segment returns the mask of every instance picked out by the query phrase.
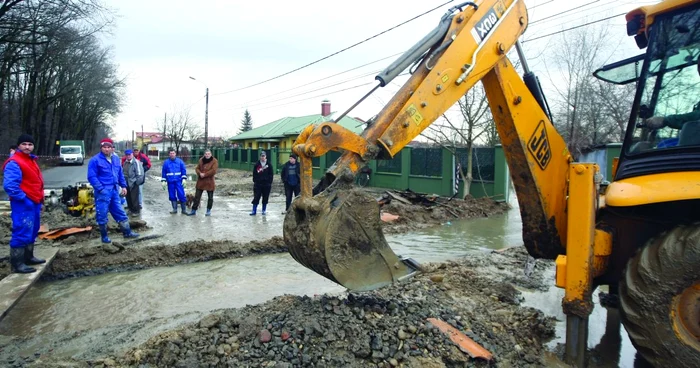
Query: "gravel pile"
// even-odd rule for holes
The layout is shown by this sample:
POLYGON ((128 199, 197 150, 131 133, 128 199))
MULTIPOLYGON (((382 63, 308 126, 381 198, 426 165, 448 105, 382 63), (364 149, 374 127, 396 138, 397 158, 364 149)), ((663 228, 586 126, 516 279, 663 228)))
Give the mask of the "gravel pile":
MULTIPOLYGON (((423 273, 402 284, 371 292, 316 296, 312 297, 282 296, 260 305, 220 311, 206 316, 197 323, 156 335, 143 345, 131 349, 122 356, 89 361, 90 366, 192 367, 391 367, 397 366, 416 367, 470 366, 535 367, 542 366, 543 344, 554 335, 554 321, 537 310, 519 306, 521 299, 518 292, 507 280, 522 272, 528 257, 520 247, 501 252, 481 253, 469 260, 427 265, 423 273), (492 353, 494 357, 492 362, 473 359, 458 349, 449 339, 427 321, 429 317, 439 318, 460 330, 492 353), (493 267, 504 263, 509 267, 493 267)), ((534 273, 539 274, 545 267, 535 267, 534 273)))

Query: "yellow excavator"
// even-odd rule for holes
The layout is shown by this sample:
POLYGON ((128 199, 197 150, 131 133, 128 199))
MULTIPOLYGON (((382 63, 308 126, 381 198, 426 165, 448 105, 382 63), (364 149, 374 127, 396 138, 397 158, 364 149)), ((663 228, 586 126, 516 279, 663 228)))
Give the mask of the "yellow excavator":
POLYGON ((369 290, 400 281, 415 272, 415 264, 395 255, 381 232, 378 203, 352 186, 354 177, 369 159, 390 159, 478 82, 483 84, 511 174, 522 214, 524 246, 532 257, 556 260, 556 285, 566 290, 561 304, 567 317, 565 358, 568 363, 584 367, 589 317, 593 307, 592 291, 600 285, 609 285, 612 294, 619 293, 622 320, 639 354, 657 367, 700 367, 700 149, 700 34, 700 2, 696 0, 668 0, 633 10, 626 15, 627 30, 644 54, 605 66, 594 73, 598 78, 620 85, 634 83, 637 89, 620 157, 613 166, 614 180, 602 184, 597 164, 575 162, 564 141, 551 122, 551 114, 536 77, 529 69, 518 40, 529 24, 524 0, 488 0, 463 3, 450 9, 430 33, 376 77, 378 84, 354 106, 409 67, 413 74, 362 133, 358 135, 330 121, 303 129, 292 150, 299 155, 302 169, 302 192, 284 219, 284 238, 293 257, 309 269, 352 290, 369 290), (312 159, 331 150, 344 152, 314 188, 312 182, 312 159), (515 46, 524 74, 522 79, 505 54, 515 46))

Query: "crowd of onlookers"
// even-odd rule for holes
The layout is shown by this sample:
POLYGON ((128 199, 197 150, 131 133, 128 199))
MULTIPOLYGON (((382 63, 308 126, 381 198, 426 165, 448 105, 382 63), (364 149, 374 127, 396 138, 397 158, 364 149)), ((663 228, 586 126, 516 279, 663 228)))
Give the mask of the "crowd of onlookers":
MULTIPOLYGON (((124 205, 125 203, 131 216, 139 216, 143 205, 143 188, 146 173, 152 166, 149 156, 137 149, 127 149, 121 159, 115 152, 114 142, 108 138, 100 140, 100 153, 92 157, 88 163, 87 178, 93 189, 95 204, 95 215, 103 244, 112 242, 107 233, 108 213, 112 216, 119 226, 125 238, 134 238, 140 235, 132 231, 124 205)), ((42 174, 34 154, 34 138, 23 133, 17 140, 17 144, 10 147, 10 156, 3 164, 3 187, 9 197, 12 212, 11 263, 13 272, 24 273, 35 272, 34 265, 46 262, 34 256, 34 245, 39 229, 44 196, 44 183, 42 174)), ((178 204, 182 214, 193 216, 197 213, 203 192, 207 192, 206 216, 210 216, 213 205, 213 196, 216 187, 214 177, 218 170, 218 161, 207 149, 195 167, 196 177, 195 194, 191 209, 187 211, 185 191, 188 179, 185 163, 179 158, 174 150, 170 150, 168 159, 163 162, 161 174, 162 189, 167 191, 172 207, 171 214, 178 214, 178 204)), ((253 169, 253 198, 251 216, 257 215, 260 202, 262 202, 261 214, 266 216, 268 201, 274 177, 274 170, 263 151, 253 169)), ((286 200, 285 213, 289 210, 292 199, 300 193, 300 168, 296 155, 292 154, 281 170, 281 176, 285 189, 286 200)))

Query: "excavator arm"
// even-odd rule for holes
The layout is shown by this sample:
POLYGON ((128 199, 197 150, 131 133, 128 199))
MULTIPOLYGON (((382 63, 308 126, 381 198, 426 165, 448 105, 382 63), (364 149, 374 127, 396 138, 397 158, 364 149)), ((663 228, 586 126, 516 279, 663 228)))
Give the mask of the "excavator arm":
MULTIPOLYGON (((306 128, 296 140, 293 150, 299 155, 302 167, 301 198, 297 200, 285 223, 285 237, 292 253, 299 262, 326 277, 353 289, 369 289, 392 282, 410 273, 410 269, 404 268, 385 242, 378 224, 364 224, 366 218, 378 223, 378 209, 368 206, 363 214, 358 205, 345 205, 355 212, 350 219, 346 210, 339 208, 351 191, 349 187, 358 171, 369 159, 391 158, 440 116, 479 81, 483 83, 513 178, 522 214, 524 243, 529 253, 535 257, 553 259, 565 253, 566 227, 566 193, 570 156, 563 140, 551 124, 536 82, 526 85, 506 56, 527 27, 527 13, 523 0, 487 0, 475 3, 467 2, 450 9, 442 18, 438 27, 377 76, 378 88, 385 85, 411 64, 417 65, 412 75, 360 136, 331 121, 306 128), (316 188, 312 188, 311 159, 331 150, 344 150, 343 154, 329 170, 316 188), (362 248, 349 258, 347 252, 352 248, 362 248), (363 275, 362 280, 355 280, 358 274, 363 275), (380 249, 374 255, 369 249, 380 249)), ((353 192, 354 201, 362 196, 353 192)))
POLYGON ((305 128, 292 148, 299 156, 302 168, 301 197, 294 202, 284 221, 284 238, 291 255, 301 264, 321 275, 352 290, 371 290, 409 277, 418 268, 414 261, 399 258, 388 245, 381 230, 379 207, 375 199, 352 186, 355 175, 368 160, 391 158, 423 131, 478 82, 482 82, 503 147, 520 206, 524 244, 530 254, 537 258, 557 259, 557 286, 566 289, 562 304, 567 317, 566 355, 569 362, 582 366, 587 336, 587 319, 592 309, 592 280, 606 269, 611 247, 610 234, 595 229, 596 194, 594 176, 598 169, 595 164, 574 164, 563 139, 553 127, 537 79, 529 70, 517 40, 527 27, 527 13, 523 0, 485 0, 477 3, 466 2, 451 9, 442 18, 438 27, 376 77, 378 84, 366 97, 412 64, 413 74, 362 133, 358 135, 331 121, 305 128), (316 187, 312 187, 312 159, 331 150, 345 150, 316 187), (505 54, 515 46, 525 74, 522 79, 505 54), (578 224, 572 230, 567 224, 578 224))
MULTIPOLYGON (((284 238, 293 257, 308 268, 352 290, 369 290, 393 283, 411 275, 417 268, 415 262, 399 258, 389 247, 381 231, 378 205, 374 199, 352 185, 355 176, 368 160, 391 158, 432 123, 478 82, 482 82, 516 190, 523 222, 523 240, 528 253, 536 258, 556 259, 556 285, 565 290, 562 306, 567 318, 565 358, 568 363, 584 366, 588 329, 588 318, 594 306, 591 299, 595 279, 609 271, 615 228, 595 216, 605 203, 597 195, 598 165, 574 162, 563 139, 554 128, 537 80, 529 70, 518 40, 527 27, 527 14, 523 0, 484 0, 464 3, 450 9, 442 18, 438 26, 377 77, 378 85, 352 107, 357 105, 376 89, 384 86, 409 66, 413 74, 362 133, 358 135, 331 121, 308 127, 300 134, 293 148, 302 162, 302 194, 285 217, 284 238), (340 150, 344 152, 314 189, 312 185, 312 159, 331 150, 340 150), (525 74, 521 79, 506 54, 515 46, 525 74)), ((689 0, 670 0, 650 7, 643 7, 628 14, 628 32, 636 33, 638 44, 646 46, 649 14, 668 12, 693 3, 689 0)), ((689 28, 677 26, 678 33, 688 33, 689 28)), ((689 306, 689 316, 696 310, 689 306)))

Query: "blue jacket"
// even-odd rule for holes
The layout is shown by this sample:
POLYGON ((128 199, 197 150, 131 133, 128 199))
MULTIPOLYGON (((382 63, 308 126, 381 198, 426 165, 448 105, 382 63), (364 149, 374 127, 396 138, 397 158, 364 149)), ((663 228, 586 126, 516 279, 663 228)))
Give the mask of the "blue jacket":
POLYGON ((186 167, 183 161, 179 158, 175 158, 174 160, 166 159, 162 167, 162 176, 161 181, 174 182, 178 182, 187 179, 186 167))
POLYGON ((97 194, 104 189, 113 189, 116 184, 123 188, 126 188, 127 186, 123 173, 119 157, 113 154, 110 158, 105 157, 101 152, 90 159, 88 166, 87 178, 97 194))

